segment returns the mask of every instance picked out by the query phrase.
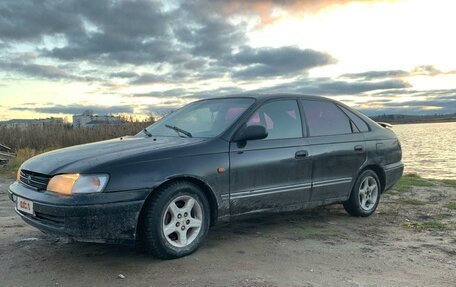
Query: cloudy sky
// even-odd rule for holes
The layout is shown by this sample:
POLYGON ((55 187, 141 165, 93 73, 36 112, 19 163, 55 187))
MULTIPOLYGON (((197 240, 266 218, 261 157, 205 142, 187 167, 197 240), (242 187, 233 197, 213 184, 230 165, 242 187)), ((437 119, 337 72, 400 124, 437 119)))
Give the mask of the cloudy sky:
POLYGON ((2 0, 0 4, 0 120, 15 118, 39 118, 53 116, 65 116, 91 109, 98 113, 129 114, 142 115, 165 112, 197 99, 247 92, 276 92, 314 94, 338 99, 371 115, 384 113, 427 114, 456 112, 456 16, 456 0, 416 0, 376 1, 336 0, 222 1, 167 1, 145 0, 132 1, 54 0, 2 0))

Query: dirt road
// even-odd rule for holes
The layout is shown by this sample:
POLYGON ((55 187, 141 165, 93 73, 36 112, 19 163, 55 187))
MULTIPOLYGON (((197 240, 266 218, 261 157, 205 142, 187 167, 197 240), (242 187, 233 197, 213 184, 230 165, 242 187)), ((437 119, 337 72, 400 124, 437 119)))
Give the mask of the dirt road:
POLYGON ((46 235, 27 225, 14 213, 12 203, 7 199, 6 188, 12 179, 0 175, 0 286, 7 286, 456 286, 456 189, 436 182, 418 187, 399 189, 383 196, 378 211, 369 218, 350 218, 339 205, 299 213, 261 216, 215 227, 211 230, 204 246, 193 255, 179 260, 162 261, 139 254, 133 248, 96 244, 72 243, 46 235), (124 279, 119 278, 119 274, 125 275, 124 279))

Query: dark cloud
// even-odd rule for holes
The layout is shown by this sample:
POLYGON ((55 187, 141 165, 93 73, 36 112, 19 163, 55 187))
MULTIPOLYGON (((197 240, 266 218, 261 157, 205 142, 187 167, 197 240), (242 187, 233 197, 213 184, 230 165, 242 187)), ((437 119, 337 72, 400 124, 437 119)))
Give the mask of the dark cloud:
POLYGON ((57 105, 42 107, 14 107, 9 110, 16 111, 33 111, 38 113, 57 114, 81 114, 86 110, 90 110, 95 113, 104 115, 105 114, 133 113, 134 111, 133 107, 129 106, 109 106, 89 105, 72 104, 68 105, 57 105))
POLYGON ((139 0, 135 1, 69 1, 68 5, 79 18, 83 19, 79 29, 74 29, 69 33, 63 33, 68 41, 68 45, 44 52, 49 56, 64 60, 92 59, 104 64, 127 63, 138 65, 167 63, 175 65, 192 66, 188 61, 194 64, 197 57, 206 57, 214 59, 218 59, 223 55, 231 53, 233 46, 237 45, 246 40, 244 32, 235 25, 231 24, 223 17, 219 17, 214 13, 202 13, 201 8, 205 6, 202 1, 183 1, 179 9, 167 11, 159 1, 139 0))
POLYGON ((77 28, 62 32, 68 42, 66 46, 44 51, 47 56, 53 57, 64 60, 96 60, 104 64, 112 64, 112 62, 140 64, 164 61, 173 52, 169 48, 171 43, 168 38, 169 33, 168 24, 170 20, 167 13, 162 12, 161 2, 144 0, 132 1, 104 1, 74 0, 62 2, 66 9, 73 12, 71 13, 82 22, 77 28))
POLYGON ((8 0, 0 2, 0 40, 9 41, 28 41, 39 40, 45 35, 54 35, 64 33, 68 33, 80 28, 82 24, 81 18, 76 14, 69 11, 66 1, 47 1, 8 0))
POLYGON ((255 90, 257 92, 276 92, 309 94, 320 95, 330 95, 334 96, 339 95, 356 95, 377 90, 402 89, 410 87, 410 84, 401 80, 388 80, 377 82, 365 82, 361 81, 355 82, 339 81, 335 81, 329 78, 323 78, 311 79, 303 78, 305 79, 300 79, 286 83, 274 86, 255 90))
POLYGON ((138 85, 153 84, 162 82, 165 78, 163 76, 155 74, 150 73, 146 73, 139 76, 135 79, 129 82, 133 85, 138 85))
POLYGON ((72 43, 62 48, 56 48, 49 51, 45 51, 45 55, 47 56, 69 61, 78 60, 96 60, 97 64, 108 65, 114 65, 121 63, 140 65, 159 63, 172 62, 171 59, 175 51, 169 49, 170 43, 163 40, 151 40, 147 41, 143 39, 134 40, 118 35, 97 34, 90 37, 79 42, 72 43))
POLYGON ((207 57, 216 60, 231 54, 234 48, 245 43, 247 39, 245 35, 245 27, 241 24, 237 25, 230 23, 222 12, 219 6, 207 1, 182 1, 181 6, 172 16, 185 23, 173 21, 171 25, 173 33, 178 41, 186 46, 190 47, 190 54, 198 56, 207 57))
POLYGON ((131 85, 154 83, 159 80, 169 82, 180 80, 197 80, 229 76, 243 80, 258 78, 283 76, 288 74, 304 72, 311 68, 334 63, 335 59, 326 53, 294 47, 270 48, 253 48, 245 46, 246 40, 246 23, 240 22, 234 25, 226 16, 226 8, 230 3, 217 2, 211 3, 200 0, 179 2, 176 9, 165 8, 161 1, 139 0, 130 1, 52 0, 41 1, 8 1, 0 3, 0 40, 26 42, 41 40, 46 36, 59 37, 65 44, 52 48, 43 48, 37 51, 41 56, 52 58, 61 62, 72 62, 79 63, 85 61, 98 66, 100 70, 105 66, 117 66, 121 64, 132 64, 136 66, 152 66, 160 69, 164 64, 169 67, 157 77, 150 73, 137 76, 131 73, 107 73, 104 77, 133 78, 131 85))
POLYGON ((334 64, 336 61, 331 55, 313 50, 309 49, 301 49, 297 47, 292 47, 271 48, 256 48, 244 47, 241 51, 235 54, 231 58, 231 62, 238 65, 246 66, 247 67, 233 73, 234 78, 250 79, 251 78, 277 76, 285 76, 291 73, 299 73, 315 67, 334 64))
POLYGON ((55 66, 49 65, 45 65, 25 63, 19 63, 21 62, 13 63, 0 63, 0 68, 4 71, 11 71, 17 73, 23 74, 35 78, 42 78, 54 80, 66 80, 81 81, 92 80, 88 77, 82 77, 68 73, 63 69, 55 66))
POLYGON ((225 87, 221 88, 213 89, 209 90, 193 91, 179 88, 162 91, 153 92, 145 93, 141 93, 130 95, 133 97, 148 97, 165 98, 172 97, 190 99, 198 99, 211 98, 229 95, 238 94, 245 92, 244 90, 238 87, 225 87))
POLYGON ((412 86, 408 83, 401 80, 384 80, 386 81, 374 82, 355 82, 333 81, 322 83, 317 85, 313 87, 309 87, 309 91, 314 89, 316 93, 324 94, 329 95, 351 95, 358 94, 370 91, 391 89, 408 88, 412 86))
POLYGON ((241 43, 246 40, 243 33, 237 30, 234 26, 215 18, 209 18, 207 19, 200 19, 204 21, 194 23, 201 26, 198 28, 189 28, 192 26, 185 26, 177 27, 175 33, 176 38, 183 43, 191 47, 189 52, 194 55, 212 58, 216 59, 221 56, 230 54, 234 45, 241 43))
POLYGON ((124 71, 122 72, 111 73, 109 76, 112 78, 129 78, 140 77, 138 76, 140 75, 135 72, 124 71))
POLYGON ((157 1, 140 0, 132 1, 105 1, 71 0, 66 1, 50 0, 43 1, 5 1, 0 4, 0 40, 32 41, 41 40, 45 36, 58 36, 65 39, 67 44, 61 47, 40 51, 46 56, 64 60, 95 60, 103 64, 111 64, 110 61, 139 64, 167 61, 175 51, 170 34, 169 24, 176 19, 169 13, 163 12, 162 4, 157 1))

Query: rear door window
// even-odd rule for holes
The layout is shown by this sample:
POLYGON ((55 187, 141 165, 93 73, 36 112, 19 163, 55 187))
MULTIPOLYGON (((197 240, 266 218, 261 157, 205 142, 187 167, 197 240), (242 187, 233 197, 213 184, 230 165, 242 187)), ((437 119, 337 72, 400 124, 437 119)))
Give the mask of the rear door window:
POLYGON ((347 115, 332 102, 311 100, 301 100, 308 125, 310 136, 320 136, 333 135, 348 134, 352 133, 351 123, 347 115))

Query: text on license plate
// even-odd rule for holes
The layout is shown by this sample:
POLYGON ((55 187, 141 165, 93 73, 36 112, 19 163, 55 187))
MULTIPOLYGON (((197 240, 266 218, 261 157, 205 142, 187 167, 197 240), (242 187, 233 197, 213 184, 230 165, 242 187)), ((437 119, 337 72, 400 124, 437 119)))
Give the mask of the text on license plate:
POLYGON ((24 199, 19 197, 17 197, 16 202, 16 208, 20 211, 28 213, 33 215, 34 214, 33 207, 33 202, 29 200, 24 199))

